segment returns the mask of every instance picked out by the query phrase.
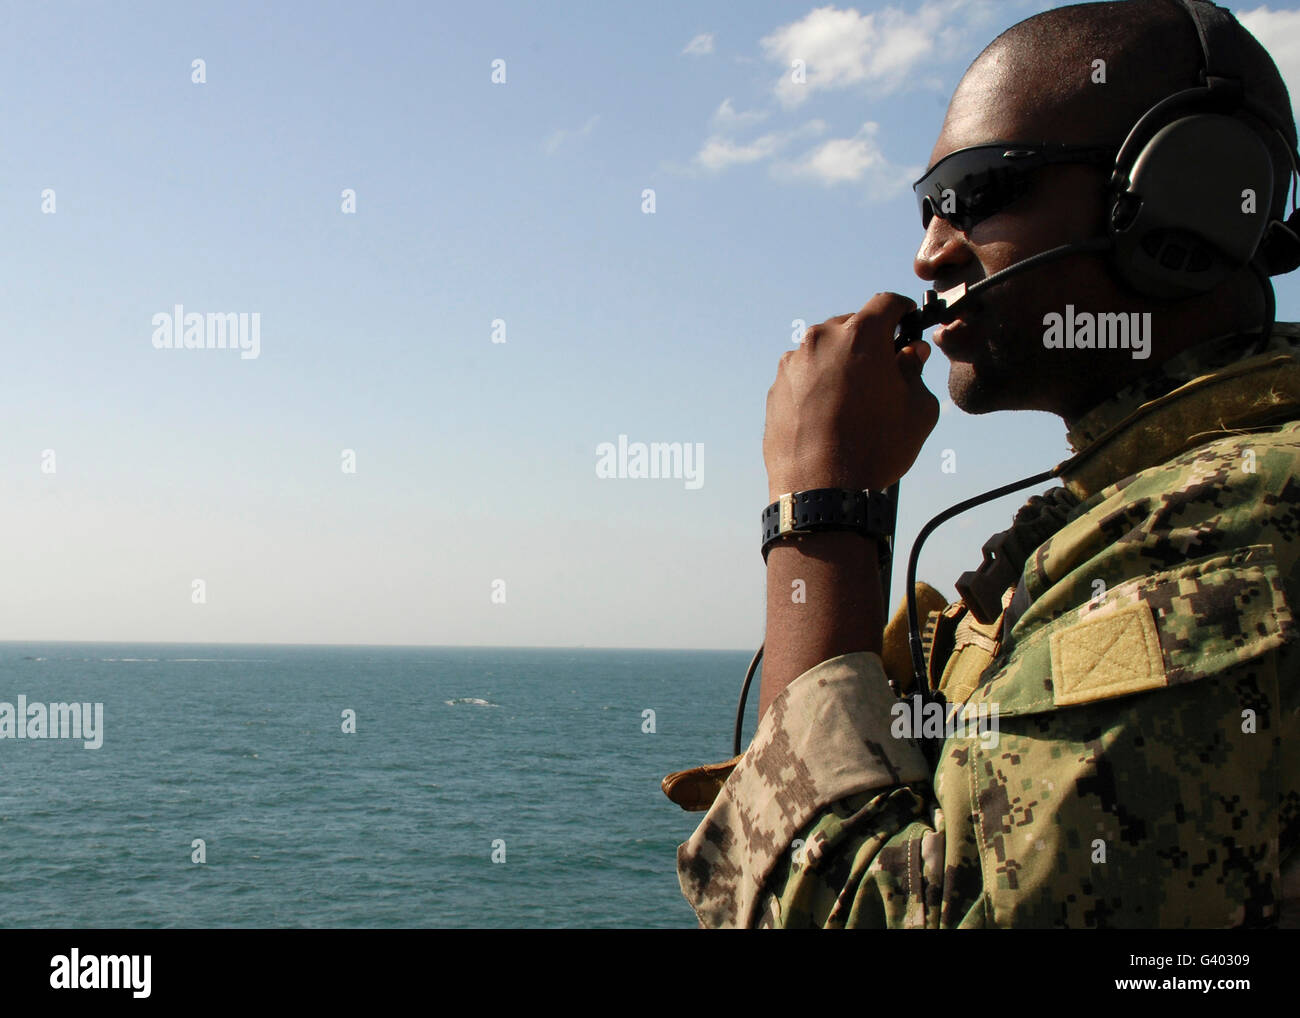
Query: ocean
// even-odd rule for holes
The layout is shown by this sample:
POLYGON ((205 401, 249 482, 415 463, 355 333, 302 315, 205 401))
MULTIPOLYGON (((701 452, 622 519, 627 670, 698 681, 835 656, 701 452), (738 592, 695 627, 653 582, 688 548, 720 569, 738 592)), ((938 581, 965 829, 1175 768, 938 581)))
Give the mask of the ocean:
POLYGON ((568 649, 421 648, 51 643, 0 643, 0 705, 60 703, 103 703, 102 746, 86 749, 86 739, 0 737, 0 927, 383 927, 519 927, 684 928, 696 923, 676 884, 675 850, 699 822, 663 797, 659 780, 670 771, 730 757, 734 704, 749 652, 568 649))

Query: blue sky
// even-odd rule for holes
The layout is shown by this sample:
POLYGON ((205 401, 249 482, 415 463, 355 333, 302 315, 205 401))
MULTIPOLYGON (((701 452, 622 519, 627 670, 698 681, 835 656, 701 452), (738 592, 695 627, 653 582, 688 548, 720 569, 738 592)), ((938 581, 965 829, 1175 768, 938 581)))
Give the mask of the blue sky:
MULTIPOLYGON (((952 89, 970 60, 998 32, 1049 3, 930 0, 918 6, 696 3, 648 10, 622 4, 10 5, 3 11, 5 136, 0 155, 4 271, 0 639, 751 648, 762 638, 765 575, 756 537, 767 490, 760 449, 766 393, 797 318, 811 324, 857 308, 877 290, 922 293, 910 265, 921 231, 908 185, 926 161, 952 89), (190 311, 259 314, 260 351, 155 349, 152 318, 179 303, 190 311), (703 444, 703 481, 596 477, 597 446, 627 440, 703 444), (789 55, 809 53, 807 86, 789 88, 789 55), (355 191, 355 214, 342 212, 344 189, 355 191), (344 450, 355 451, 355 473, 340 469, 344 450)), ((924 371, 945 412, 903 487, 899 536, 903 551, 928 517, 955 501, 1056 464, 1068 454, 1061 421, 1044 413, 967 417, 946 402, 947 360, 936 352, 924 371), (956 472, 941 471, 943 450, 956 450, 956 472)), ((946 592, 1030 491, 952 521, 928 542, 920 573, 946 592)), ((1280 5, 1247 8, 1243 20, 1273 49, 1294 91, 1300 64, 1300 12, 1280 5)), ((1294 318, 1295 277, 1278 281, 1279 319, 1294 318)))

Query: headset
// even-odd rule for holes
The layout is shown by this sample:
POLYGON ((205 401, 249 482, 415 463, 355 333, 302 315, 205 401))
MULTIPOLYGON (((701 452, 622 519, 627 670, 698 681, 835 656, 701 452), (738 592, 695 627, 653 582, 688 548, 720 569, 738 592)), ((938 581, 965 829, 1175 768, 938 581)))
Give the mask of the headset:
MULTIPOLYGON (((1017 263, 955 294, 928 291, 921 307, 903 318, 895 340, 914 341, 922 330, 958 317, 958 304, 1014 274, 1077 252, 1107 253, 1117 276, 1136 293, 1155 298, 1178 299, 1208 292, 1248 264, 1259 273, 1272 312, 1272 289, 1266 278, 1300 268, 1300 215, 1292 198, 1292 213, 1284 220, 1287 192, 1274 197, 1273 163, 1265 138, 1275 138, 1290 157, 1292 176, 1300 174, 1300 154, 1285 135, 1283 117, 1244 91, 1245 32, 1230 12, 1206 0, 1171 0, 1192 19, 1203 55, 1198 84, 1159 101, 1137 120, 1118 150, 1108 186, 1109 208, 1107 236, 1046 251, 1017 263)), ((1004 154, 1009 164, 1020 154, 1010 142, 1004 154)))
MULTIPOLYGON (((1118 150, 1107 188, 1109 206, 1106 235, 1040 252, 972 284, 945 291, 927 290, 920 305, 903 316, 894 333, 895 351, 919 339, 924 330, 953 320, 977 303, 980 294, 1011 277, 1067 256, 1084 253, 1105 255, 1121 282, 1140 295, 1173 301, 1210 292, 1241 269, 1250 266, 1262 286, 1266 307, 1260 343, 1266 342, 1275 320, 1275 297, 1269 277, 1300 268, 1300 214, 1295 205, 1295 180, 1300 177, 1300 154, 1286 136, 1284 117, 1245 92, 1244 73, 1250 37, 1229 11, 1207 0, 1170 0, 1192 20, 1202 56, 1197 84, 1158 101, 1136 121, 1118 150), (1278 140, 1290 158, 1292 184, 1275 198, 1273 162, 1265 138, 1278 140), (1291 198, 1291 214, 1283 220, 1288 194, 1291 198)), ((925 524, 913 545, 907 569, 909 640, 914 673, 913 691, 926 701, 943 699, 927 679, 915 599, 915 575, 921 544, 940 524, 968 509, 1057 476, 1060 466, 960 503, 925 524)), ((748 691, 764 650, 760 645, 747 670, 738 705, 733 743, 734 755, 740 756, 743 715, 748 691)), ((1009 168, 1026 153, 1009 141, 1003 154, 1009 168)), ((886 612, 889 608, 890 568, 883 575, 886 612)), ((896 507, 898 484, 889 489, 896 507)))

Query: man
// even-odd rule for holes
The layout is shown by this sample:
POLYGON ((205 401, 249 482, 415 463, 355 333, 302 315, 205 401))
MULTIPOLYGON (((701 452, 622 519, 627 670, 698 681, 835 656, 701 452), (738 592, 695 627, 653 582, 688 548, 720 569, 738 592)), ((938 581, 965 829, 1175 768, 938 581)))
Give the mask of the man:
MULTIPOLYGON (((1028 555, 1005 588, 930 613, 928 675, 961 716, 997 720, 974 737, 955 730, 929 760, 896 710, 911 675, 888 667, 877 542, 849 530, 822 531, 770 544, 766 649, 758 731, 678 857, 681 887, 705 926, 1071 927, 1272 925, 1296 919, 1295 848, 1300 836, 1300 661, 1293 612, 1300 599, 1300 327, 1274 322, 1268 279, 1247 265, 1202 294, 1159 300, 1124 283, 1107 257, 1079 253, 1007 279, 934 337, 950 363, 949 392, 964 412, 1038 408, 1062 416, 1075 455, 1059 473, 1064 485, 1025 507, 1013 528, 1028 555), (1045 325, 1069 306, 1078 314, 1151 314, 1150 354, 1047 343, 1045 325), (802 604, 789 596, 796 580, 807 593, 802 604)), ((981 53, 956 88, 930 163, 989 142, 1042 141, 1118 149, 1135 121, 1161 98, 1196 85, 1203 60, 1194 21, 1172 0, 1139 0, 1059 8, 1015 25, 981 53)), ((879 293, 855 314, 828 319, 782 360, 768 400, 764 448, 770 499, 814 488, 883 490, 910 469, 939 414, 919 376, 930 348, 919 341, 895 355, 889 340, 911 301, 879 293)), ((964 220, 933 200, 914 270, 941 289, 977 281, 1039 252, 1106 234, 1110 165, 1079 161, 1041 166, 995 209, 964 220)), ((1284 203, 1296 136, 1287 93, 1268 55, 1241 29, 1248 67, 1243 86, 1284 124, 1273 145, 1274 210, 1284 203)))

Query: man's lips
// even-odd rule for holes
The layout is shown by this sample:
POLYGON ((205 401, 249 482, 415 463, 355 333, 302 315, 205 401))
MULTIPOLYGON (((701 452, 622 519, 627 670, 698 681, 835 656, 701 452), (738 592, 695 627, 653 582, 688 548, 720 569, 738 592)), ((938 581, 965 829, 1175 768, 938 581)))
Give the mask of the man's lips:
POLYGON ((932 341, 947 355, 951 357, 956 350, 963 346, 964 334, 969 332, 968 326, 964 314, 951 321, 938 327, 932 335, 932 341))
POLYGON ((985 317, 986 306, 982 295, 968 296, 968 288, 980 279, 956 284, 940 292, 940 296, 949 307, 956 305, 957 316, 936 328, 932 336, 932 342, 943 351, 950 360, 971 360, 970 353, 980 342, 979 324, 985 317))

